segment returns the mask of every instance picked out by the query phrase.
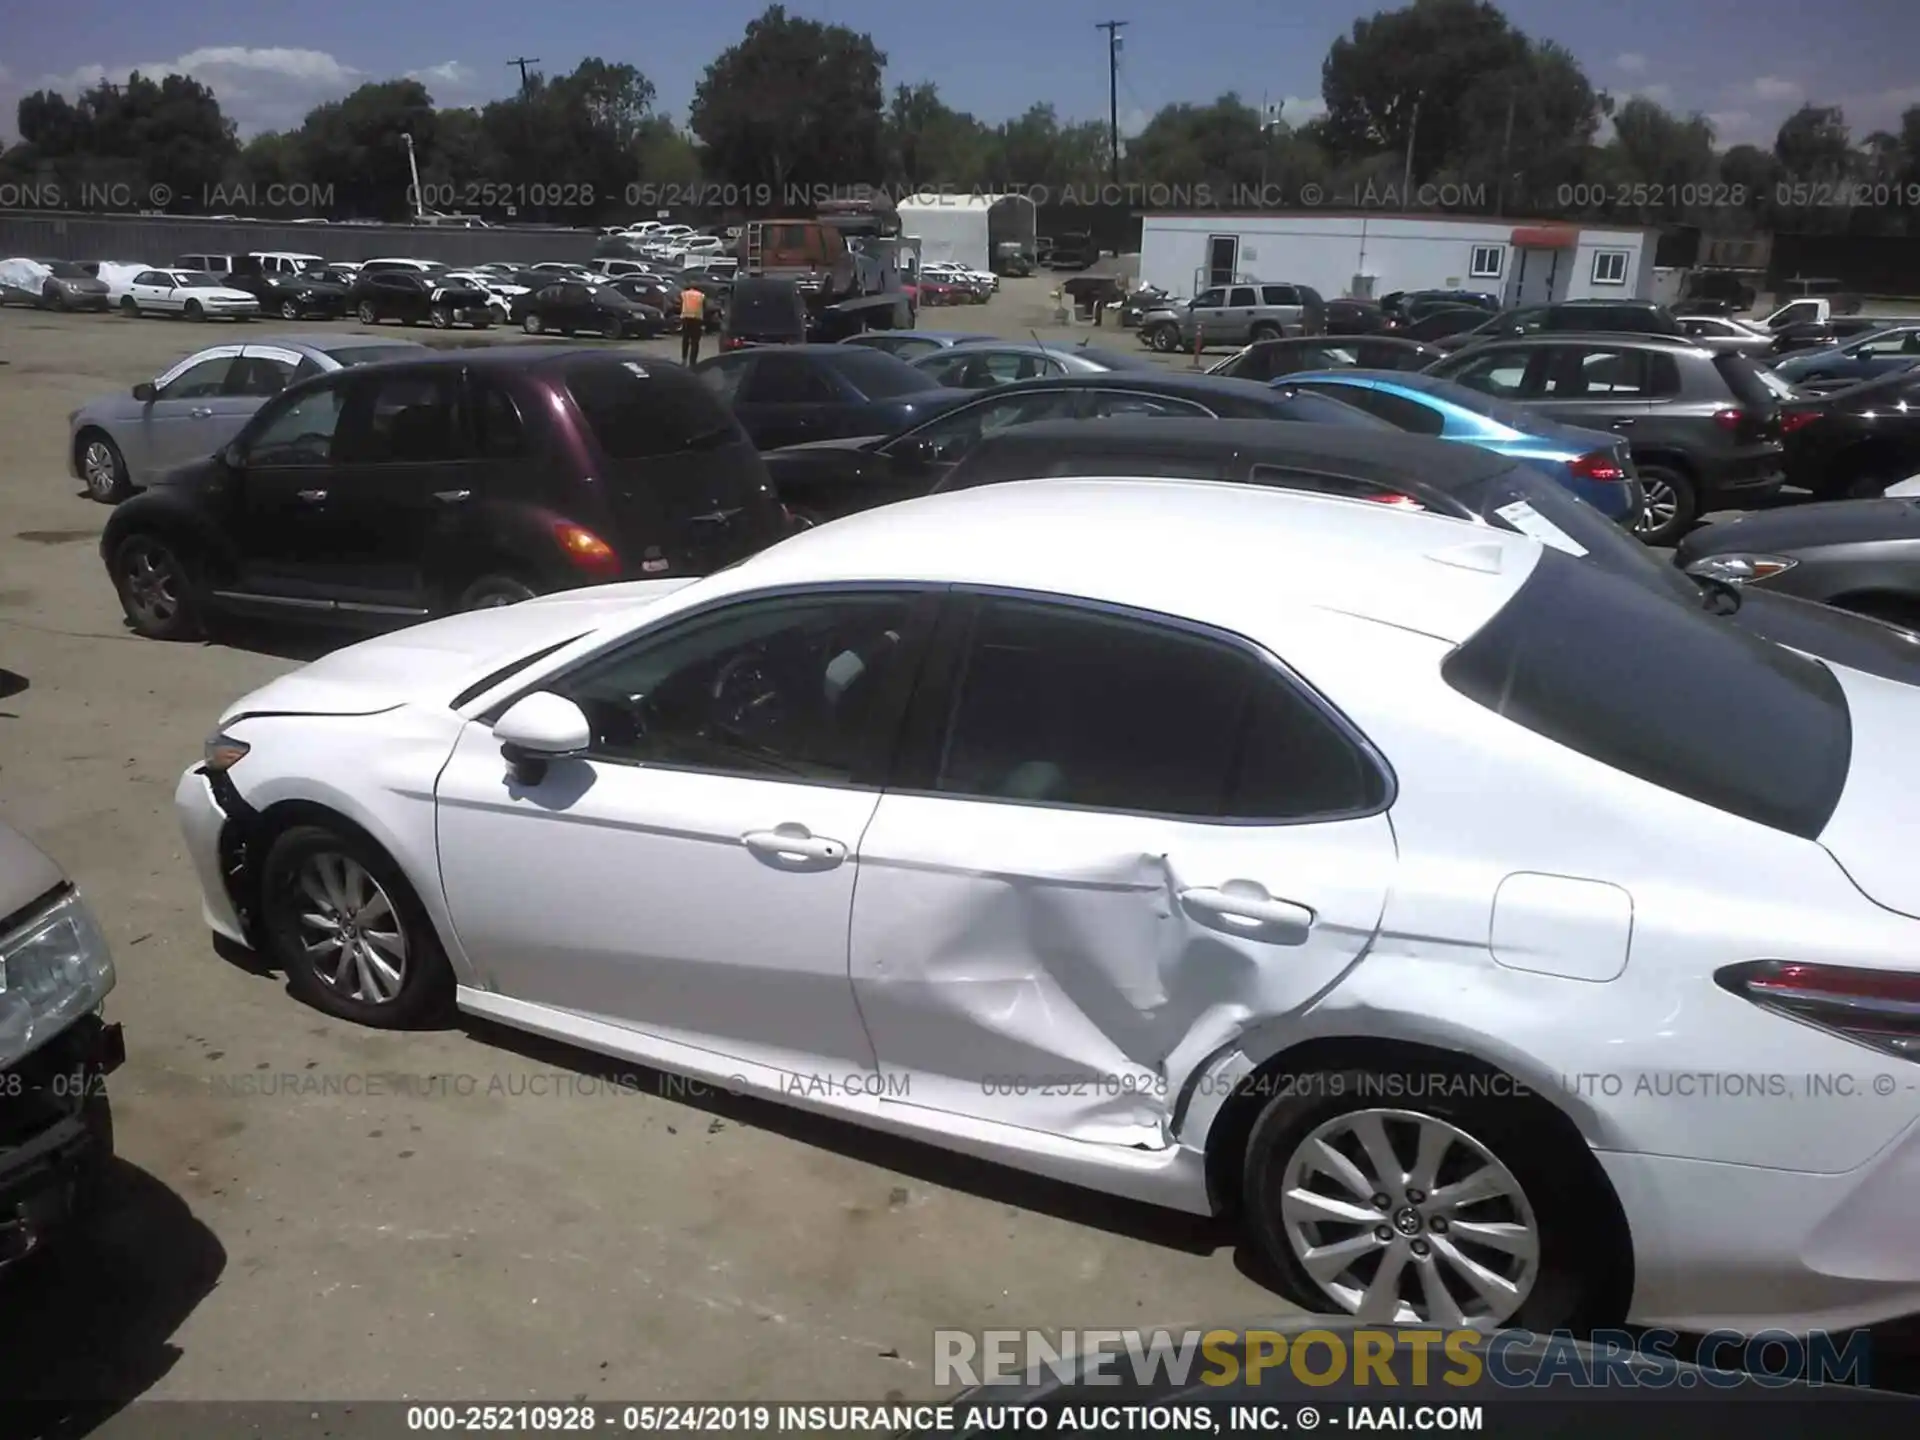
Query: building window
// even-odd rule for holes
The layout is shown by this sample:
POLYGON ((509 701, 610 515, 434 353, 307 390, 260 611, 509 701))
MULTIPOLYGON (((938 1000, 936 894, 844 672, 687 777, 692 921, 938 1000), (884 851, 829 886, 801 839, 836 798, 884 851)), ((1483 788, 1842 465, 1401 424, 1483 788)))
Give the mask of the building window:
POLYGON ((1614 250, 1596 251, 1593 261, 1591 281, 1596 285, 1624 285, 1626 281, 1630 252, 1614 250))
POLYGON ((1476 279, 1498 279, 1502 275, 1505 247, 1498 245, 1477 245, 1472 248, 1470 271, 1470 277, 1476 279))

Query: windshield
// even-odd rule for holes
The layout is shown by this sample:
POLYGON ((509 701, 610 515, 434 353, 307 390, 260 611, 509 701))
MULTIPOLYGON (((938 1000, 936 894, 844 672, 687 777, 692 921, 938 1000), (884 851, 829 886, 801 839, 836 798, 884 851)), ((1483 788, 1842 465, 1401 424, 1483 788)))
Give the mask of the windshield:
POLYGON ((825 357, 828 364, 869 399, 887 399, 941 388, 936 380, 894 356, 864 347, 847 347, 845 354, 830 354, 825 357))
POLYGON ((1675 610, 1663 598, 1550 547, 1515 595, 1484 627, 1446 659, 1441 670, 1451 688, 1492 712, 1615 771, 1744 819, 1810 840, 1819 837, 1838 803, 1849 769, 1852 734, 1846 695, 1828 667, 1796 651, 1756 637, 1703 609, 1675 610), (1701 723, 1711 716, 1737 717, 1737 723, 1701 723))
POLYGON ((804 329, 805 319, 804 304, 796 287, 789 284, 743 284, 736 287, 728 305, 728 320, 736 328, 744 327, 784 326, 796 330, 804 329))
POLYGON ((219 283, 217 277, 208 272, 194 271, 175 271, 167 272, 174 286, 186 288, 212 286, 219 283))

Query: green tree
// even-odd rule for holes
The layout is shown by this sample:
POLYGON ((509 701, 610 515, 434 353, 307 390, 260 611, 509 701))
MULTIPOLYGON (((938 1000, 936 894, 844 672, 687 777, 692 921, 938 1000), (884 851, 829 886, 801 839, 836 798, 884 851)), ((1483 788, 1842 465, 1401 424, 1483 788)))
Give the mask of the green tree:
POLYGON ((1232 92, 1207 105, 1179 104, 1164 106, 1126 146, 1126 177, 1130 182, 1181 188, 1205 186, 1224 195, 1231 189, 1271 183, 1275 144, 1263 129, 1261 113, 1232 92))
POLYGON ((1446 158, 1464 183, 1485 187, 1489 206, 1527 211, 1557 204, 1560 187, 1578 179, 1588 149, 1592 146, 1606 106, 1572 53, 1554 42, 1527 43, 1524 53, 1507 70, 1485 76, 1461 98, 1458 150, 1446 158))
POLYGON ((45 173, 80 195, 80 186, 124 186, 137 204, 155 203, 164 192, 166 209, 198 210, 202 196, 219 183, 238 151, 233 123, 225 117, 212 90, 191 78, 171 73, 157 80, 136 71, 122 84, 101 80, 71 102, 57 93, 41 91, 22 98, 15 115, 23 143, 9 159, 9 169, 45 173))
POLYGON ((985 185, 992 149, 992 132, 970 113, 953 110, 940 99, 935 83, 896 86, 888 108, 885 127, 888 179, 912 188, 971 188, 985 185))
POLYGON ((1107 125, 1097 121, 1062 124, 1053 105, 1039 102, 1022 115, 998 126, 991 140, 989 170, 996 188, 1042 186, 1050 189, 1095 185, 1106 179, 1109 171, 1107 125))
POLYGON ((352 217, 401 220, 415 212, 405 137, 411 136, 419 159, 427 160, 435 142, 436 114, 428 89, 418 80, 404 79, 364 84, 341 99, 321 105, 307 115, 295 138, 308 180, 323 188, 331 187, 337 213, 352 217))
POLYGON ((703 147, 703 163, 710 173, 743 185, 764 186, 777 204, 790 202, 796 187, 849 187, 873 183, 881 177, 884 153, 882 72, 886 61, 869 36, 845 27, 791 16, 778 3, 748 24, 743 38, 708 65, 690 106, 691 128, 703 147))
MULTIPOLYGON (((1404 157, 1412 143, 1414 180, 1423 181, 1442 166, 1457 163, 1475 134, 1476 90, 1487 76, 1512 76, 1524 70, 1529 60, 1529 42, 1495 6, 1483 0, 1414 0, 1409 6, 1356 21, 1349 36, 1335 40, 1322 66, 1322 95, 1328 109, 1319 132, 1337 156, 1349 160, 1389 151, 1404 157)), ((1497 101, 1504 116, 1504 94, 1497 101)))
POLYGON ((1846 177, 1851 171, 1854 159, 1848 127, 1840 107, 1822 107, 1805 104, 1783 122, 1776 135, 1775 154, 1787 175, 1796 180, 1812 182, 1832 182, 1846 177))

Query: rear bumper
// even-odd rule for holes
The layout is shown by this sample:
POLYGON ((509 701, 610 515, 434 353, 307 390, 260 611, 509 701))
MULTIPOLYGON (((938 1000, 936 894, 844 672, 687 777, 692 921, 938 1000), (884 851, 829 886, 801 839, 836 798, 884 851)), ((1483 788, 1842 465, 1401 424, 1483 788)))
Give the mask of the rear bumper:
POLYGON ((104 1078, 125 1063, 125 1043, 121 1027, 89 1015, 0 1075, 0 1184, 0 1270, 40 1248, 73 1216, 86 1174, 112 1156, 112 1134, 105 1097, 104 1078))
POLYGON ((1775 444, 1749 447, 1718 458, 1711 468, 1704 467, 1701 477, 1703 498, 1719 501, 1737 508, 1762 500, 1780 489, 1786 479, 1785 447, 1775 444))

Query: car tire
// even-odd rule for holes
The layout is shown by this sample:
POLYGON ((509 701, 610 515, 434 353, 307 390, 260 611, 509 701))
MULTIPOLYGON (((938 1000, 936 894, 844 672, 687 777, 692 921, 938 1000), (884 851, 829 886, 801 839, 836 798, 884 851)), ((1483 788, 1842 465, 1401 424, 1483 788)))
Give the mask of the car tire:
POLYGON ((376 325, 380 318, 376 308, 371 301, 362 300, 356 308, 356 318, 360 324, 368 326, 376 325))
POLYGON ((450 328, 453 322, 452 312, 443 306, 433 306, 428 313, 428 321, 432 328, 444 330, 450 328))
MULTIPOLYGON (((1311 1312, 1354 1314, 1383 1266, 1396 1262, 1398 1301, 1378 1323, 1405 1323, 1401 1303, 1446 1331, 1488 1322, 1545 1332, 1613 1323, 1624 1308, 1617 1209, 1596 1198, 1605 1182, 1590 1183, 1591 1157, 1575 1150, 1551 1107, 1514 1086, 1427 1084, 1410 1092, 1395 1076, 1354 1069, 1294 1076, 1266 1106, 1250 1132, 1243 1173, 1243 1221, 1248 1239, 1276 1273, 1286 1294, 1311 1312), (1505 1314, 1456 1316, 1434 1302, 1434 1285, 1459 1308, 1487 1303, 1461 1280, 1457 1256, 1492 1271, 1519 1292, 1505 1314), (1478 1173, 1495 1192, 1489 1199, 1448 1204, 1438 1197, 1478 1173), (1369 1235, 1374 1243, 1359 1257, 1318 1255, 1311 1267, 1303 1257, 1369 1235), (1436 1156, 1433 1176, 1407 1175, 1423 1152, 1436 1156), (1383 1143, 1389 1154, 1372 1158, 1383 1143)), ((1461 1072, 1461 1081, 1493 1078, 1461 1072)))
POLYGON ((1283 330, 1279 326, 1264 322, 1251 327, 1249 334, 1250 343, 1263 343, 1283 338, 1283 330))
POLYGON ((1176 352, 1180 347, 1180 339, 1177 327, 1164 323, 1150 327, 1145 336, 1152 349, 1160 353, 1167 354, 1176 352))
POLYGON ((407 1029, 437 1017, 451 997, 453 975, 429 916, 402 871, 381 848, 349 825, 292 824, 273 839, 261 864, 259 895, 261 931, 269 959, 281 967, 295 996, 328 1015, 377 1028, 407 1029))
POLYGON ((129 318, 139 318, 140 314, 139 308, 132 296, 124 296, 121 301, 119 307, 122 314, 129 318))
POLYGON ((86 430, 77 438, 78 467, 89 498, 101 503, 112 504, 124 499, 131 490, 127 467, 121 451, 109 436, 99 430, 86 430))
POLYGON ((1692 479, 1678 469, 1662 465, 1642 465, 1637 468, 1646 500, 1633 532, 1644 543, 1655 546, 1667 546, 1675 543, 1690 530, 1698 516, 1698 495, 1692 479))
POLYGON ((461 593, 456 606, 462 612, 490 608, 498 608, 536 598, 539 592, 520 577, 506 572, 490 572, 471 582, 461 593))
POLYGON ((109 570, 129 625, 141 636, 160 641, 186 641, 200 639, 204 633, 200 584, 196 565, 174 542, 153 533, 137 533, 122 540, 115 549, 109 570))
POLYGON ((1912 631, 1920 631, 1920 597, 1875 593, 1856 596, 1842 596, 1827 602, 1836 608, 1912 631))
POLYGON ((522 326, 524 333, 530 336, 540 336, 544 330, 544 322, 538 314, 530 313, 523 317, 522 326))
POLYGON ((185 304, 183 311, 185 318, 194 322, 203 322, 206 318, 205 311, 198 300, 189 299, 185 304))
POLYGON ((46 308, 59 312, 64 312, 68 307, 64 293, 55 287, 50 286, 42 293, 46 308))
POLYGON ((290 298, 282 301, 278 311, 282 318, 291 321, 297 321, 301 315, 300 307, 296 300, 290 298))

